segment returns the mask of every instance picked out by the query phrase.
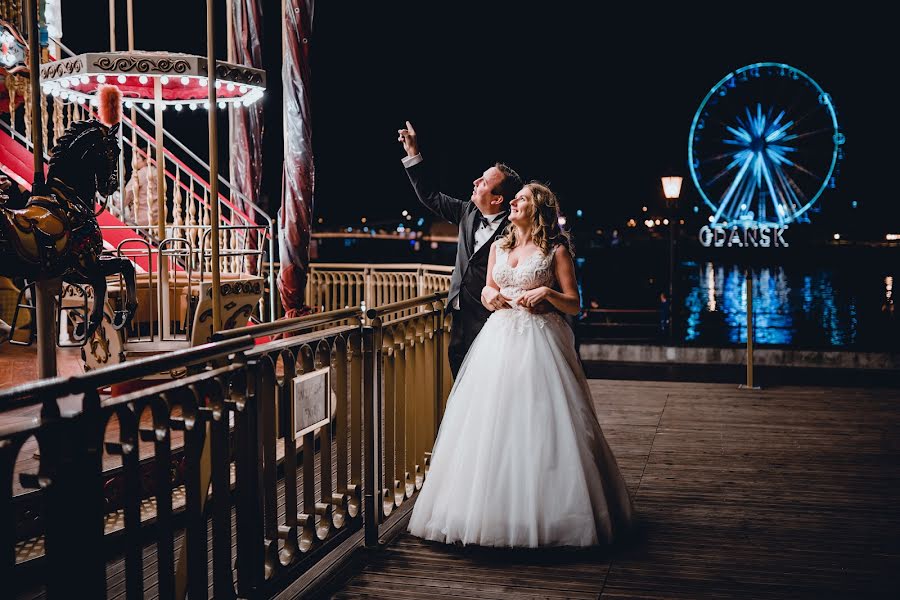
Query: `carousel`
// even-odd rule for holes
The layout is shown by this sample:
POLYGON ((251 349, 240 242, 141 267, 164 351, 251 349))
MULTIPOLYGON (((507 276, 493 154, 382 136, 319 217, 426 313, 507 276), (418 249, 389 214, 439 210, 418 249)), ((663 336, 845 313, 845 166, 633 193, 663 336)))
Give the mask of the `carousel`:
MULTIPOLYGON (((34 154, 33 182, 22 173, 8 173, 7 190, 16 183, 28 201, 16 208, 3 195, 0 222, 0 247, 5 293, 17 295, 6 333, 11 344, 37 344, 41 377, 55 375, 55 347, 80 346, 85 371, 132 359, 182 349, 211 341, 214 332, 271 320, 277 311, 274 272, 266 267, 274 252, 275 229, 271 218, 219 174, 216 109, 242 110, 253 106, 265 93, 265 74, 262 70, 208 57, 178 53, 137 51, 99 52, 68 56, 44 63, 36 75, 26 69, 27 53, 13 27, 5 23, 3 58, 11 100, 9 136, 20 141, 23 155, 34 154), (165 113, 174 111, 208 116, 210 163, 205 163, 164 130, 165 113), (16 94, 25 106, 24 133, 16 131, 16 94), (129 181, 124 178, 126 156, 134 167, 129 181), (42 144, 50 147, 49 168, 45 170, 42 144)), ((163 378, 183 376, 183 368, 158 375, 163 378)))

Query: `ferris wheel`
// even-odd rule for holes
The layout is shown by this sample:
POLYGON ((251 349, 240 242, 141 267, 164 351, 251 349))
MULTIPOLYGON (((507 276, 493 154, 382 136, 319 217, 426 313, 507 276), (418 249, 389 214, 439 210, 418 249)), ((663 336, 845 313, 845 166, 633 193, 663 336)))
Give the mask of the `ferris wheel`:
POLYGON ((711 225, 721 227, 740 224, 779 227, 795 222, 809 222, 809 213, 827 187, 834 187, 837 168, 845 139, 838 126, 836 111, 830 96, 807 74, 786 64, 767 62, 748 65, 727 75, 710 90, 696 112, 689 132, 688 159, 692 179, 703 200, 712 212, 711 225))

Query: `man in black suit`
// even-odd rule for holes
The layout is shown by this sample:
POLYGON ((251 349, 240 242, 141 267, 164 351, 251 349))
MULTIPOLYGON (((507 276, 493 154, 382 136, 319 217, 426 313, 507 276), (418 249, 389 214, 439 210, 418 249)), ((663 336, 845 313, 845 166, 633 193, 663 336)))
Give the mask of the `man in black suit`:
POLYGON ((421 203, 439 216, 459 226, 458 249, 448 297, 448 310, 452 310, 453 322, 448 350, 448 355, 452 373, 455 378, 469 348, 491 313, 481 303, 481 292, 485 284, 490 245, 506 228, 509 203, 523 187, 523 182, 515 171, 500 162, 492 166, 473 182, 473 191, 469 201, 464 201, 439 192, 437 178, 419 152, 416 133, 408 120, 405 129, 400 129, 398 140, 402 143, 407 156, 403 160, 406 171, 421 203))

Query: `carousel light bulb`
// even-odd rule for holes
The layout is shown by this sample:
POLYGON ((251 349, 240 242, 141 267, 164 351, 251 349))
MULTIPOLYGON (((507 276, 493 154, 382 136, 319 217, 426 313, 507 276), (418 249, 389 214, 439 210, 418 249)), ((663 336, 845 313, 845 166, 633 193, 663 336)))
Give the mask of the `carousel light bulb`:
POLYGON ((252 105, 254 101, 250 100, 246 100, 246 99, 242 101, 242 105, 245 107, 248 107, 252 105))
POLYGON ((233 92, 235 88, 235 87, 234 83, 229 82, 226 87, 226 90, 230 92, 233 92))
POLYGON ((247 86, 245 85, 241 85, 239 88, 239 92, 242 94, 246 94, 248 90, 247 86))
POLYGON ((190 81, 189 77, 185 76, 182 76, 180 79, 181 84, 186 86, 187 85, 188 85, 190 81))
POLYGON ((145 110, 149 110, 150 106, 150 103, 145 101, 145 102, 142 103, 142 108, 145 110))
POLYGON ((210 103, 207 101, 203 103, 203 107, 208 110, 210 109, 210 103))
POLYGON ((167 104, 163 103, 160 103, 160 110, 165 111, 167 107, 167 104))
POLYGON ((131 109, 132 107, 133 109, 134 104, 133 102, 129 100, 124 103, 125 108, 131 109))
POLYGON ((68 88, 70 84, 68 80, 69 79, 62 79, 61 81, 60 79, 60 84, 64 87, 68 88))
POLYGON ((51 94, 52 90, 52 86, 48 83, 47 82, 43 83, 41 87, 44 94, 51 94))
POLYGON ((67 100, 69 97, 69 93, 67 92, 63 92, 59 94, 59 97, 63 100, 67 100))
POLYGON ((223 109, 226 107, 226 103, 223 101, 219 101, 218 104, 218 108, 223 109))
POLYGON ((164 76, 160 77, 160 82, 163 86, 164 85, 168 84, 169 80, 168 76, 162 75, 164 76))
POLYGON ((61 93, 59 89, 53 89, 52 93, 51 91, 52 96, 57 97, 59 97, 61 93))
POLYGON ((215 88, 218 89, 221 87, 221 80, 216 80, 215 84, 215 88))
POLYGON ((86 75, 82 75, 79 79, 80 83, 83 84, 88 84, 90 80, 90 78, 86 75))
POLYGON ((207 78, 200 78, 198 81, 199 85, 202 87, 204 87, 208 85, 208 81, 207 78))
POLYGON ((197 108, 197 103, 191 103, 189 106, 189 107, 191 111, 195 111, 197 108))
POLYGON ((90 105, 94 107, 98 107, 99 105, 99 101, 96 97, 92 97, 90 101, 90 105))
POLYGON ((79 77, 77 76, 73 76, 69 78, 70 87, 71 86, 75 86, 79 84, 79 77))
POLYGON ((127 80, 127 77, 124 75, 119 75, 117 78, 118 83, 123 84, 125 84, 127 80))
POLYGON ((174 107, 177 113, 178 112, 182 110, 182 104, 175 104, 174 107))
POLYGON ((106 81, 106 77, 104 74, 101 74, 97 75, 97 82, 99 83, 103 83, 106 81))
POLYGON ((139 83, 143 85, 147 84, 148 82, 148 77, 145 75, 141 75, 139 78, 139 83))
POLYGON ((77 99, 78 104, 80 105, 84 105, 86 101, 86 98, 83 96, 79 96, 77 99))

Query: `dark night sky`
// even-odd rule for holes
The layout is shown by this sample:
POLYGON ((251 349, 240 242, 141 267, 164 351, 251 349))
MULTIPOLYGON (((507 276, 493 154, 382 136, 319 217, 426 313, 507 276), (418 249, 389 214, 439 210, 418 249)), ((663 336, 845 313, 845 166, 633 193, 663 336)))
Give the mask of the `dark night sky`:
MULTIPOLYGON (((402 168, 396 130, 408 118, 416 125, 427 159, 439 161, 446 192, 468 197, 472 180, 495 160, 506 161, 526 177, 549 181, 570 213, 581 207, 589 224, 612 225, 638 213, 642 204, 660 203, 659 174, 669 166, 685 166, 688 131, 696 108, 710 88, 730 71, 757 61, 785 62, 810 74, 833 97, 847 142, 837 191, 825 192, 821 220, 874 224, 873 234, 900 229, 900 204, 895 186, 893 140, 900 138, 891 81, 895 68, 895 34, 887 29, 887 16, 861 11, 826 14, 817 3, 805 8, 786 8, 787 3, 745 5, 740 13, 720 2, 707 8, 676 7, 660 10, 644 3, 612 9, 588 2, 543 2, 527 8, 522 2, 348 2, 318 1, 313 34, 313 144, 316 157, 316 215, 330 225, 358 222, 358 217, 399 219, 401 209, 417 207, 402 168), (848 208, 852 199, 861 202, 856 212, 848 208)), ((204 2, 136 1, 137 47, 205 53, 204 2)), ((64 4, 65 40, 77 51, 106 49, 106 0, 70 0, 64 4), (73 9, 100 16, 103 22, 80 29, 73 9)), ((268 12, 267 30, 269 94, 265 102, 269 121, 266 188, 277 195, 281 153, 277 134, 280 106, 277 11, 268 12)), ((170 121, 204 153, 205 120, 182 115, 170 121)), ((697 193, 688 185, 684 198, 694 200, 697 193)))

